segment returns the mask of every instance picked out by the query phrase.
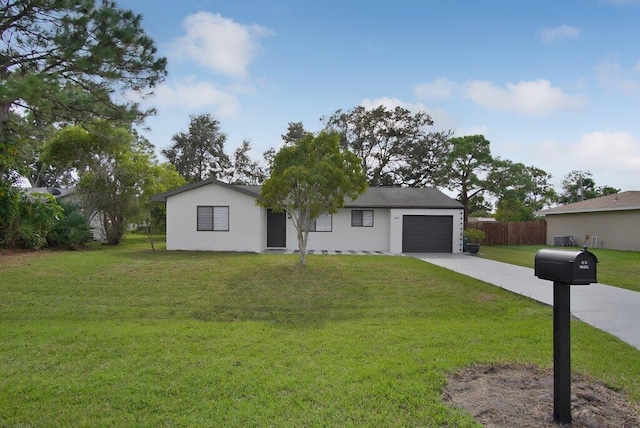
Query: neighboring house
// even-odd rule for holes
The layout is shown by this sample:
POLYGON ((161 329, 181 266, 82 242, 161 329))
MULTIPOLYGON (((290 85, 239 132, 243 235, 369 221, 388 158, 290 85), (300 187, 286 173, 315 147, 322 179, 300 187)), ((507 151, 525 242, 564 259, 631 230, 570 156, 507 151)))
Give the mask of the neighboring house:
MULTIPOLYGON (((390 252, 439 252, 462 253, 463 206, 436 189, 428 188, 370 188, 356 200, 345 200, 345 207, 334 214, 322 214, 315 222, 315 230, 309 233, 307 250, 333 250, 337 251, 356 250, 390 252)), ((167 250, 235 251, 258 252, 273 248, 296 250, 298 246, 296 230, 286 213, 275 213, 268 209, 258 206, 256 202, 260 195, 260 186, 231 185, 214 179, 208 179, 201 182, 187 185, 172 191, 157 195, 152 199, 157 202, 166 202, 167 212, 166 230, 167 250)))
POLYGON ((32 187, 23 189, 29 194, 36 194, 40 193, 49 194, 53 196, 58 200, 64 200, 72 195, 72 189, 68 188, 43 187, 42 187, 32 187))
MULTIPOLYGON (((77 194, 72 188, 36 187, 38 188, 25 188, 28 194, 47 193, 53 195, 59 202, 63 202, 77 204, 81 202, 77 194)), ((103 229, 101 213, 94 213, 89 219, 92 234, 95 241, 99 241, 106 242, 106 236, 103 229)))
POLYGON ((619 193, 596 198, 543 210, 536 214, 544 216, 547 223, 547 244, 554 245, 560 242, 567 242, 572 241, 574 245, 596 248, 603 248, 634 251, 640 251, 640 191, 627 191, 619 193))

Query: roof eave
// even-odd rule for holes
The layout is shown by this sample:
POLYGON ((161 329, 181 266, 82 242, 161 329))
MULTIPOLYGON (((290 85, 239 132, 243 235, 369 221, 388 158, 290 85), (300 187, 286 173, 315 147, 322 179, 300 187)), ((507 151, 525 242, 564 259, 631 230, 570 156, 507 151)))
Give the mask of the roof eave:
POLYGON ((640 210, 640 206, 631 206, 627 207, 602 208, 588 209, 565 210, 557 211, 551 211, 554 209, 540 211, 535 214, 542 216, 553 215, 569 214, 588 213, 602 212, 621 211, 640 210))
POLYGON ((254 192, 236 185, 225 183, 213 178, 209 178, 203 181, 195 183, 191 183, 176 189, 156 195, 151 198, 152 202, 166 202, 167 198, 184 192, 210 184, 217 184, 227 188, 250 196, 255 198, 259 198, 260 194, 254 192))
POLYGON ((367 208, 386 209, 463 209, 463 206, 441 206, 419 205, 386 205, 364 204, 357 205, 351 204, 345 204, 343 208, 363 209, 367 208))

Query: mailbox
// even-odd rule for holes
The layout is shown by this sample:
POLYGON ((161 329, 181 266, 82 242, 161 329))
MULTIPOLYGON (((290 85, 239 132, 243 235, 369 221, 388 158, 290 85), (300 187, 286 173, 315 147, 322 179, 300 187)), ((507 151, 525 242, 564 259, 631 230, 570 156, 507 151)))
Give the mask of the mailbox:
POLYGON ((597 282, 596 267, 598 261, 595 255, 589 252, 586 247, 580 251, 570 251, 550 249, 542 249, 537 252, 535 256, 535 269, 534 274, 539 278, 567 284, 580 285, 585 285, 597 282))
POLYGON ((585 285, 596 282, 596 272, 597 258, 585 248, 581 251, 569 251, 550 249, 543 249, 538 251, 535 256, 535 266, 534 275, 540 278, 553 281, 553 313, 554 387, 554 420, 563 423, 571 423, 571 374, 570 341, 570 288, 567 284, 585 285))

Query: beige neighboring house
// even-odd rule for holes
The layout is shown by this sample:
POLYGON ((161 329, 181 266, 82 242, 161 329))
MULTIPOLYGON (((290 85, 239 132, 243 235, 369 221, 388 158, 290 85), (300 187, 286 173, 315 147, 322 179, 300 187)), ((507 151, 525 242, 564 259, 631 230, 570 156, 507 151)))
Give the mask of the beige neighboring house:
POLYGON ((627 191, 543 210, 536 214, 544 216, 547 223, 547 245, 556 245, 560 242, 568 243, 570 236, 574 245, 601 248, 634 251, 640 251, 640 191, 627 191))

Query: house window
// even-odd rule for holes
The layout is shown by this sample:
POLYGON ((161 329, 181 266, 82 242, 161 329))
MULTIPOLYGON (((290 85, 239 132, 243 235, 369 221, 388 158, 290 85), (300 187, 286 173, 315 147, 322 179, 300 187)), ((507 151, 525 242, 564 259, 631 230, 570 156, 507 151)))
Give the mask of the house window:
POLYGON ((373 210, 351 210, 351 227, 373 227, 373 210))
POLYGON ((317 219, 315 220, 313 225, 310 231, 319 232, 332 232, 332 215, 324 213, 319 215, 317 219))
POLYGON ((229 206, 197 206, 197 231, 229 231, 229 206))

